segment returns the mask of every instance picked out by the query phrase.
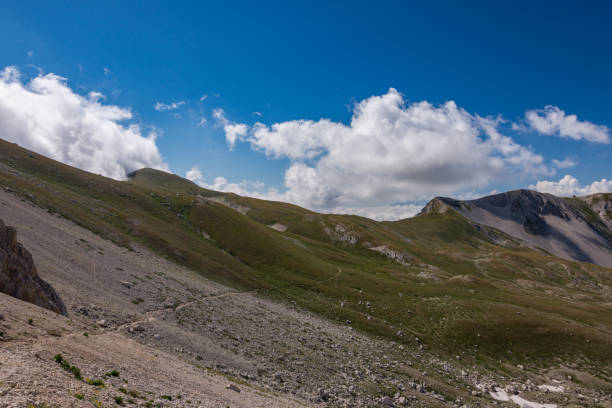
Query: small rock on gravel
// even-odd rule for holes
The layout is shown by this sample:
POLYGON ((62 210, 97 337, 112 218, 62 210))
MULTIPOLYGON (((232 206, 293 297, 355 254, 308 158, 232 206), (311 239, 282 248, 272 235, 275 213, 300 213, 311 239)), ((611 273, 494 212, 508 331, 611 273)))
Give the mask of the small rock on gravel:
POLYGON ((393 407, 393 400, 388 396, 386 396, 382 398, 381 402, 383 406, 389 407, 393 407))
POLYGON ((319 400, 326 401, 329 399, 329 394, 325 389, 321 388, 319 388, 318 391, 319 400))
POLYGON ((231 383, 227 385, 226 388, 235 392, 240 393, 241 391, 237 385, 231 383))

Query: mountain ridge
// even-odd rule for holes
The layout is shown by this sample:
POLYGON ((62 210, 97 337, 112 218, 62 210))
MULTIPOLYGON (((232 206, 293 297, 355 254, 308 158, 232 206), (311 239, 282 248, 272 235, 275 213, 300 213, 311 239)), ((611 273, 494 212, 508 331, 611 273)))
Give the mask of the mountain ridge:
POLYGON ((519 189, 471 200, 458 200, 446 197, 437 197, 430 201, 419 214, 424 215, 452 209, 471 221, 497 228, 522 241, 529 246, 542 249, 554 255, 573 260, 588 262, 612 268, 612 219, 611 215, 612 203, 612 194, 601 193, 582 197, 567 198, 525 189, 519 189))

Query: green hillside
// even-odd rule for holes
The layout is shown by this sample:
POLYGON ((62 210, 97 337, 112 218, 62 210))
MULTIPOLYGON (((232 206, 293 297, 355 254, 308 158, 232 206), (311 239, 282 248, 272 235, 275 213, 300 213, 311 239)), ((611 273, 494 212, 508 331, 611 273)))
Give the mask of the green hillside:
POLYGON ((612 311, 609 298, 612 269, 552 257, 525 247, 498 230, 473 224, 454 212, 435 213, 394 222, 378 222, 361 217, 319 214, 290 204, 260 200, 205 190, 175 175, 149 169, 134 172, 128 181, 116 181, 67 166, 0 140, 0 186, 128 248, 141 244, 216 281, 295 303, 314 312, 359 329, 400 342, 413 342, 417 336, 427 347, 449 355, 461 354, 477 363, 497 367, 500 361, 515 364, 528 360, 540 365, 573 363, 599 376, 610 376, 612 337, 612 311))

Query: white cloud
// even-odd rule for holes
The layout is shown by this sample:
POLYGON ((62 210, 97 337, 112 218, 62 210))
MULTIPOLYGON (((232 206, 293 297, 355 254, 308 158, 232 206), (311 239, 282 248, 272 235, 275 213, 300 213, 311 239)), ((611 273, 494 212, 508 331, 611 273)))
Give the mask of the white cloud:
POLYGON ((106 76, 107 76, 112 74, 112 72, 109 68, 105 67, 103 69, 105 77, 106 76))
POLYGON ((288 158, 291 163, 285 175, 285 200, 321 211, 329 211, 336 208, 378 207, 427 200, 436 195, 447 195, 471 189, 482 189, 494 181, 517 176, 553 173, 544 164, 541 156, 500 133, 498 129, 501 118, 484 118, 469 113, 451 101, 439 106, 424 102, 406 104, 402 95, 391 88, 386 94, 365 99, 356 105, 349 125, 322 119, 317 121, 297 120, 267 125, 256 123, 245 139, 254 148, 273 158, 288 158))
POLYGON ((472 200, 491 195, 495 195, 499 192, 495 189, 493 189, 486 193, 478 192, 473 190, 471 191, 466 191, 458 193, 453 195, 453 199, 454 198, 458 200, 472 200))
POLYGON ((379 221, 391 221, 413 217, 423 209, 424 204, 407 204, 405 205, 389 205, 369 207, 339 207, 327 210, 328 213, 357 215, 372 219, 379 221))
POLYGON ((253 115, 260 117, 262 116, 262 113, 257 111, 252 112, 253 115))
POLYGON ((29 57, 33 57, 34 53, 34 51, 32 50, 28 50, 27 52, 27 56, 29 57))
POLYGON ((203 117, 202 116, 198 122, 198 126, 202 127, 207 123, 207 119, 203 117))
POLYGON ((222 125, 229 123, 229 120, 225 117, 225 113, 223 109, 222 108, 218 108, 213 110, 213 117, 222 125))
POLYGON ((206 100, 208 96, 207 94, 203 94, 201 98, 199 99, 201 103, 202 102, 206 100))
POLYGON ((212 183, 207 182, 201 170, 198 166, 194 166, 185 173, 185 178, 192 181, 201 187, 212 190, 224 192, 231 192, 239 195, 270 200, 282 200, 283 196, 274 189, 270 189, 264 190, 265 186, 263 182, 249 182, 245 181, 238 183, 229 182, 225 177, 215 177, 212 183))
POLYGON ((67 84, 67 80, 52 73, 37 76, 26 83, 22 82, 20 72, 14 67, 6 67, 0 74, 0 126, 3 138, 54 159, 90 172, 100 174, 117 179, 125 179, 126 173, 145 167, 150 167, 167 170, 167 166, 163 161, 155 141, 158 132, 152 131, 145 136, 138 125, 123 123, 132 118, 131 110, 113 105, 105 105, 103 95, 94 91, 86 97, 75 93, 67 84))
POLYGON ((576 166, 577 162, 574 160, 570 158, 565 158, 567 159, 561 160, 553 159, 552 162, 554 166, 561 169, 570 168, 576 166))
POLYGON ((570 138, 576 140, 584 139, 588 141, 600 143, 610 143, 610 131, 606 126, 594 124, 588 121, 579 121, 576 115, 567 115, 564 111, 557 107, 549 105, 542 110, 533 110, 527 111, 525 115, 526 121, 530 127, 543 134, 550 135, 557 135, 564 138, 570 138))
POLYGON ((230 124, 224 126, 224 130, 226 135, 226 139, 230 146, 232 150, 235 145, 236 140, 246 135, 249 128, 244 124, 230 124))
POLYGON ((179 102, 175 102, 168 104, 158 102, 154 105, 154 109, 157 111, 161 111, 172 110, 176 109, 185 104, 185 101, 177 101, 179 102))
POLYGON ((226 140, 229 145, 230 150, 234 150, 233 149, 237 140, 244 138, 247 134, 249 128, 246 124, 234 123, 230 121, 226 118, 224 110, 220 108, 213 110, 213 116, 217 121, 223 127, 225 134, 226 140))
POLYGON ((96 101, 102 101, 106 100, 106 97, 103 93, 93 91, 88 94, 88 98, 91 100, 96 101))
POLYGON ((589 185, 581 185, 577 179, 570 175, 566 175, 558 181, 539 181, 534 185, 529 186, 530 189, 559 196, 570 196, 574 195, 581 196, 599 193, 603 193, 612 192, 612 180, 608 180, 604 178, 599 181, 595 181, 589 185))
POLYGON ((201 185, 208 188, 260 198, 290 202, 322 212, 358 214, 377 219, 398 219, 413 215, 423 207, 420 203, 437 195, 470 194, 474 195, 493 182, 503 180, 510 181, 522 176, 551 175, 555 172, 546 166, 543 157, 498 131, 502 118, 482 117, 469 113, 451 101, 439 106, 424 102, 408 104, 396 90, 390 89, 388 93, 368 98, 355 105, 351 121, 348 125, 327 119, 313 120, 296 120, 268 125, 257 123, 251 127, 229 121, 221 108, 212 112, 218 124, 224 128, 226 138, 231 150, 237 141, 246 141, 254 148, 273 158, 287 158, 289 162, 284 181, 286 191, 281 193, 273 189, 255 188, 247 183, 230 183, 222 176, 210 183, 200 180, 201 185))
POLYGON ((203 174, 198 166, 193 166, 191 169, 186 172, 185 177, 187 179, 197 184, 204 183, 204 178, 203 174))
MULTIPOLYGON (((186 172, 185 178, 192 181, 201 187, 215 191, 226 192, 231 192, 243 196, 253 197, 267 200, 282 201, 288 201, 287 195, 271 188, 266 189, 264 183, 260 182, 248 182, 232 183, 223 177, 215 177, 212 183, 207 182, 201 170, 198 166, 194 166, 186 172)), ((406 205, 392 205, 368 207, 337 207, 323 210, 321 212, 339 214, 352 214, 382 221, 388 221, 402 219, 411 217, 417 214, 424 206, 424 204, 408 204, 406 205)))

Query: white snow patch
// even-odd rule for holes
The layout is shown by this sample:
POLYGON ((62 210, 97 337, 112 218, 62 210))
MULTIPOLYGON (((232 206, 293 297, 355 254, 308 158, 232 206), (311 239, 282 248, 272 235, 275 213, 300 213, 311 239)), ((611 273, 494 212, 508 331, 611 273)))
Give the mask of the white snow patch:
POLYGON ((499 401, 510 401, 510 398, 506 391, 499 389, 496 391, 491 391, 490 393, 491 397, 499 401))
POLYGON ((521 397, 517 395, 510 395, 505 391, 498 388, 495 392, 491 391, 490 393, 491 397, 497 400, 506 402, 511 401, 520 406, 520 408, 557 408, 557 404, 542 404, 526 400, 521 397))

